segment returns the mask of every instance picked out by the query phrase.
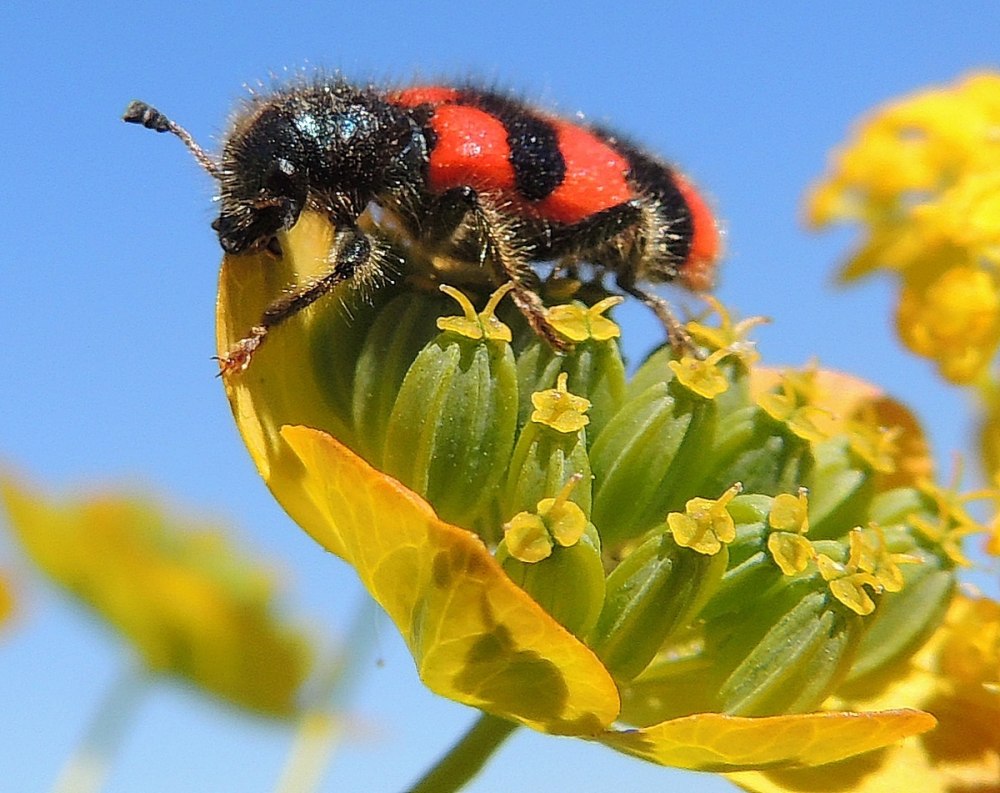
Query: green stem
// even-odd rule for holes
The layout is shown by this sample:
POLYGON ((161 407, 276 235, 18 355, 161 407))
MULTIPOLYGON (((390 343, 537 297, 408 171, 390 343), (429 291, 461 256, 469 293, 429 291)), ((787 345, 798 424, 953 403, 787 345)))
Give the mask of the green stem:
POLYGON ((129 663, 119 676, 105 696, 91 720, 79 745, 65 764, 53 788, 51 793, 95 793, 102 788, 112 762, 141 699, 147 690, 151 679, 146 669, 137 660, 129 663))
POLYGON ((316 683, 308 699, 314 705, 300 716, 298 727, 289 756, 273 793, 311 793, 319 788, 325 776, 331 759, 344 732, 344 706, 358 681, 364 664, 369 658, 374 635, 373 622, 379 618, 379 612, 374 600, 366 596, 362 605, 356 613, 339 649, 325 667, 324 673, 316 683))
POLYGON ((415 785, 410 788, 408 793, 451 793, 459 790, 479 772, 486 762, 518 725, 514 723, 484 712, 472 727, 415 785))

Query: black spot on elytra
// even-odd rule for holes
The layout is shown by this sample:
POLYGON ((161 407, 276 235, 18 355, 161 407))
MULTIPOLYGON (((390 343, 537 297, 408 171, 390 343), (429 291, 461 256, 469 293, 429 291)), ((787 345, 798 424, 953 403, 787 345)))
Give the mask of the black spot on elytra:
POLYGON ((546 198, 564 181, 566 170, 565 161, 560 150, 555 129, 548 120, 527 111, 523 105, 500 95, 468 90, 459 95, 460 103, 476 107, 489 113, 502 122, 507 132, 507 140, 510 151, 510 161, 514 171, 516 189, 526 199, 536 201, 546 198))

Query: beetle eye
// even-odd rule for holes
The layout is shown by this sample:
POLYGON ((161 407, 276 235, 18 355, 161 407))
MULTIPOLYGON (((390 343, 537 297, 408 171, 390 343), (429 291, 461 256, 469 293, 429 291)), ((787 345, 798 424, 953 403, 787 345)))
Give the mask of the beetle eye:
POLYGON ((281 258, 283 254, 283 252, 277 237, 270 237, 265 246, 267 251, 276 257, 281 258))

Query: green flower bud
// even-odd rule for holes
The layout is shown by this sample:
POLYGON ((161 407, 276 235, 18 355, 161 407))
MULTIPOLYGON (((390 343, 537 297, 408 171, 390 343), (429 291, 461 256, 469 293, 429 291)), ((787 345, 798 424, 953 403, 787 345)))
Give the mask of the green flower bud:
POLYGON ((912 563, 901 567, 902 587, 899 592, 886 592, 880 600, 858 649, 856 657, 845 682, 850 686, 864 685, 884 670, 892 669, 895 675, 897 663, 913 654, 942 622, 955 590, 955 571, 939 557, 924 550, 915 549, 910 552, 912 563))
POLYGON ((732 540, 733 522, 725 507, 739 489, 734 488, 717 501, 692 499, 685 513, 675 513, 626 557, 608 576, 604 607, 588 642, 617 680, 627 681, 643 671, 668 639, 676 632, 687 627, 711 595, 727 566, 728 556, 726 542, 732 540))
MULTIPOLYGON (((406 375, 426 341, 436 335, 435 322, 446 306, 440 296, 411 292, 406 292, 389 301, 373 320, 359 352, 353 390, 353 419, 360 452, 375 467, 381 466, 386 433, 391 413, 406 375)), ((354 319, 359 325, 363 320, 354 319)))
POLYGON ((514 358, 509 345, 509 332, 493 316, 495 303, 508 289, 496 292, 485 310, 477 316, 465 297, 460 298, 467 316, 439 318, 438 325, 447 329, 423 348, 405 376, 389 419, 382 458, 384 471, 427 499, 444 520, 469 528, 475 524, 477 515, 487 510, 506 471, 514 441, 517 412, 517 379, 514 358))
POLYGON ((715 706, 714 693, 706 683, 711 676, 712 660, 705 654, 702 637, 696 628, 675 637, 656 657, 650 665, 636 678, 621 685, 622 709, 619 718, 623 723, 644 727, 692 714, 710 712, 715 706))
POLYGON ((720 405, 720 415, 712 447, 705 455, 713 464, 698 488, 701 492, 717 492, 729 482, 741 481, 749 492, 770 495, 786 492, 792 492, 809 479, 813 463, 809 443, 791 432, 784 424, 777 422, 755 404, 747 402, 741 405, 734 405, 725 413, 720 405))
POLYGON ((592 476, 586 446, 586 423, 589 413, 589 402, 568 392, 566 388, 567 376, 561 373, 556 388, 533 393, 535 401, 545 407, 546 396, 553 404, 564 403, 561 409, 553 413, 536 408, 520 433, 510 461, 508 477, 500 497, 500 511, 504 521, 517 513, 531 508, 548 494, 559 491, 572 476, 579 475, 582 481, 573 489, 570 499, 581 507, 585 515, 589 516, 591 509, 592 476), (570 431, 561 431, 553 423, 570 431))
POLYGON ((359 289, 335 298, 344 300, 344 310, 316 312, 314 319, 308 326, 311 366, 316 378, 317 387, 326 404, 342 422, 340 439, 349 444, 353 443, 352 405, 355 399, 355 381, 359 355, 366 335, 379 316, 382 309, 396 291, 393 287, 387 286, 376 291, 373 296, 362 295, 359 289))
POLYGON ((612 548, 651 529, 669 512, 682 508, 686 500, 698 492, 691 490, 699 477, 690 474, 708 463, 702 457, 711 442, 716 416, 713 400, 692 392, 675 377, 666 379, 669 369, 665 369, 659 380, 638 395, 628 399, 603 430, 591 449, 591 465, 597 479, 594 500, 593 521, 600 529, 605 548, 612 548))
POLYGON ((882 545, 880 562, 883 569, 899 563, 894 572, 898 577, 897 587, 883 595, 862 641, 846 683, 854 689, 878 683, 879 671, 893 668, 900 660, 910 656, 926 641, 943 620, 956 586, 954 562, 944 552, 916 530, 909 521, 915 515, 930 516, 933 512, 932 504, 925 494, 913 487, 901 487, 880 494, 873 500, 870 513, 871 522, 878 526, 882 545))
POLYGON ((808 483, 809 489, 811 536, 817 539, 831 539, 845 536, 852 527, 866 524, 869 506, 875 491, 875 478, 873 470, 851 451, 849 439, 844 435, 813 445, 814 469, 808 483))
POLYGON ((751 605, 726 619, 713 621, 707 626, 709 653, 715 662, 712 676, 718 708, 723 712, 744 716, 758 716, 806 712, 815 708, 827 697, 847 671, 862 633, 863 618, 846 608, 831 595, 818 574, 780 581, 754 599, 751 605))
MULTIPOLYGON (((605 592, 605 573, 601 557, 599 536, 593 525, 587 522, 583 534, 568 547, 556 542, 551 543, 549 555, 537 561, 523 561, 512 554, 506 538, 498 546, 496 555, 507 574, 556 620, 572 633, 583 637, 595 624, 601 611, 605 592)), ((545 522, 536 513, 519 513, 527 518, 537 518, 540 525, 545 522)), ((538 504, 540 513, 545 502, 538 504)), ((585 521, 581 511, 580 519, 585 521)))
POLYGON ((663 382, 670 372, 669 362, 676 359, 669 344, 665 344, 649 354, 627 383, 626 392, 626 400, 631 401, 639 396, 652 386, 663 382))

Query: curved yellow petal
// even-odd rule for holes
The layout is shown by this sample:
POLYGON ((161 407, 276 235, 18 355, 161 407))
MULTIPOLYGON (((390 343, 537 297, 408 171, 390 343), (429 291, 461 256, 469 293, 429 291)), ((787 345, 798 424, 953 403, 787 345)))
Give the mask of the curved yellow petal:
POLYGON ((911 661, 905 674, 893 679, 868 698, 851 703, 856 706, 878 708, 890 703, 907 702, 932 712, 939 721, 935 730, 919 737, 913 736, 878 753, 812 769, 782 769, 731 774, 730 779, 747 790, 759 793, 789 793, 806 790, 815 793, 894 793, 901 790, 925 793, 996 792, 1000 778, 1000 694, 995 690, 1000 652, 1000 604, 984 598, 972 598, 959 594, 953 602, 945 623, 911 661))
MULTIPOLYGON (((326 320, 313 309, 305 309, 271 331, 245 371, 228 373, 222 377, 236 423, 255 465, 283 507, 298 524, 313 533, 315 539, 335 554, 342 555, 336 536, 328 531, 308 500, 302 499, 296 483, 301 465, 279 437, 281 425, 300 424, 322 428, 343 438, 346 429, 336 411, 329 409, 327 399, 315 379, 313 362, 308 357, 320 354, 302 344, 317 323, 326 320)), ((217 350, 221 358, 259 321, 266 306, 294 283, 302 283, 327 269, 333 231, 328 221, 316 214, 305 214, 283 242, 284 255, 279 259, 265 252, 224 258, 220 275, 217 309, 217 350)), ((320 328, 328 338, 329 366, 335 368, 339 327, 320 328)), ((323 301, 344 299, 339 294, 324 296, 323 301)))
POLYGON ((441 521, 424 500, 371 466, 328 434, 304 427, 284 427, 281 435, 304 466, 299 491, 335 538, 343 558, 354 567, 373 597, 383 606, 406 640, 425 684, 439 694, 544 731, 559 734, 594 735, 609 724, 619 713, 618 693, 612 679, 593 653, 566 631, 506 575, 476 534, 441 521))
POLYGON ((618 750, 656 763, 702 771, 724 772, 779 766, 811 766, 834 762, 853 755, 891 745, 906 737, 925 732, 935 725, 935 719, 927 713, 913 710, 893 710, 876 712, 817 713, 757 718, 749 718, 707 713, 672 720, 646 728, 619 732, 608 732, 598 738, 600 742, 618 750))

